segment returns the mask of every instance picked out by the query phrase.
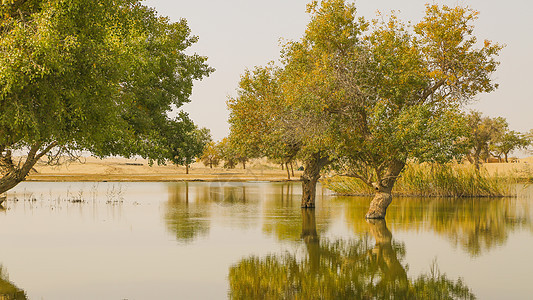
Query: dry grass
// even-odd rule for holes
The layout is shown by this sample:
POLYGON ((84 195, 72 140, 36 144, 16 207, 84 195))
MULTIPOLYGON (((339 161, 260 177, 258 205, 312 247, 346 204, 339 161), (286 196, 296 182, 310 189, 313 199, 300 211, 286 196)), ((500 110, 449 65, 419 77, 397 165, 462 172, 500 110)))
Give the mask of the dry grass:
MULTIPOLYGON (((522 163, 518 164, 487 164, 478 171, 470 164, 449 164, 445 165, 413 164, 408 165, 396 183, 393 191, 394 195, 434 197, 485 197, 516 196, 515 183, 530 181, 533 173, 530 163, 522 163)), ((331 177, 323 181, 325 187, 339 194, 358 195, 373 195, 373 190, 358 179, 345 177, 331 177)))

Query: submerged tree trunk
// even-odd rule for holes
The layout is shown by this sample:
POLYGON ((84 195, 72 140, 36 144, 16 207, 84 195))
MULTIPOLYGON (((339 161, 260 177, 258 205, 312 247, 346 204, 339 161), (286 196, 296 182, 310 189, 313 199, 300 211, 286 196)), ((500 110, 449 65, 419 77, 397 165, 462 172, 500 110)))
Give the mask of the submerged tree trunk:
POLYGON ((21 165, 15 165, 12 160, 11 155, 11 151, 7 150, 4 154, 0 152, 0 169, 2 176, 0 179, 0 194, 1 194, 15 187, 19 183, 25 180, 26 177, 40 158, 52 149, 52 148, 58 144, 54 142, 47 147, 40 153, 38 155, 38 151, 41 145, 42 144, 36 144, 32 145, 29 151, 25 162, 21 165))
POLYGON ((301 177, 302 183, 302 197, 301 208, 315 208, 316 186, 318 181, 320 177, 320 170, 330 162, 328 157, 323 157, 318 153, 314 153, 305 163, 304 172, 301 177))
POLYGON ((386 214, 386 210, 392 201, 392 196, 391 192, 398 177, 405 165, 405 161, 397 160, 393 160, 389 165, 385 173, 383 178, 378 182, 374 183, 375 193, 373 200, 371 201, 369 209, 366 215, 366 219, 384 219, 386 214))

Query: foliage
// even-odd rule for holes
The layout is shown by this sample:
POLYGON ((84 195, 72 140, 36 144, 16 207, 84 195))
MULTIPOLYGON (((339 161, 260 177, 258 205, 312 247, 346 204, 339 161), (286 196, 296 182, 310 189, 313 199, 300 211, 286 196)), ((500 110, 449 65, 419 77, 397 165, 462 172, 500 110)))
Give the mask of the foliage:
POLYGON ((186 49, 198 40, 191 35, 185 19, 172 23, 166 18, 158 16, 155 11, 133 0, 105 1, 72 0, 35 1, 5 1, 0 7, 0 117, 0 146, 5 176, 1 180, 2 191, 23 179, 36 161, 52 148, 87 150, 97 156, 120 155, 127 157, 137 154, 161 162, 176 155, 167 149, 169 142, 163 129, 179 127, 183 130, 192 127, 187 124, 171 124, 191 122, 183 113, 176 119, 168 119, 167 112, 189 101, 193 80, 199 80, 214 70, 206 66, 206 57, 185 54, 186 49), (11 151, 28 151, 26 163, 20 168, 9 163, 11 151))
POLYGON ((496 156, 501 157, 501 155, 504 155, 505 162, 508 162, 508 156, 510 152, 516 150, 521 149, 525 149, 531 145, 532 141, 527 135, 513 130, 509 130, 504 133, 496 142, 491 148, 492 150, 496 152, 496 156))
POLYGON ((204 151, 208 143, 212 141, 210 130, 206 128, 199 128, 191 121, 187 118, 181 118, 185 113, 181 112, 179 115, 181 119, 177 122, 168 122, 169 128, 164 130, 166 136, 166 140, 168 144, 165 148, 169 153, 165 157, 169 157, 172 162, 177 165, 189 165, 194 162, 196 158, 200 156, 204 151))
POLYGON ((481 113, 473 110, 467 117, 467 123, 470 130, 466 136, 466 140, 465 143, 469 150, 467 156, 468 160, 478 168, 481 162, 487 159, 490 155, 490 151, 495 145, 498 140, 500 140, 507 130, 508 129, 508 125, 505 119, 501 117, 494 118, 486 117, 482 117, 481 113))
POLYGON ((219 162, 220 162, 221 156, 219 149, 216 144, 216 143, 212 141, 208 143, 207 144, 200 158, 199 158, 203 163, 206 166, 210 166, 210 168, 218 166, 219 162))
POLYGON ((283 97, 278 77, 281 70, 270 64, 265 67, 257 67, 252 71, 246 70, 239 83, 238 97, 229 98, 227 104, 230 111, 230 116, 228 121, 230 125, 230 134, 229 139, 238 156, 251 158, 265 156, 285 163, 293 160, 300 148, 301 141, 287 132, 286 126, 292 121, 288 120, 291 113, 283 97))
POLYGON ((423 162, 445 162, 461 155, 464 150, 460 138, 466 134, 466 127, 458 107, 480 92, 490 92, 498 86, 489 79, 498 64, 495 58, 502 46, 486 41, 482 48, 476 48, 477 39, 473 34, 472 22, 476 19, 478 13, 468 8, 427 5, 426 15, 421 22, 412 26, 403 23, 393 14, 388 19, 374 20, 369 33, 361 38, 360 62, 357 66, 343 65, 338 77, 346 82, 344 90, 353 95, 348 104, 349 112, 340 112, 338 129, 345 155, 337 167, 342 173, 359 178, 370 187, 386 191, 391 189, 408 159, 423 162))
POLYGON ((281 55, 282 68, 258 68, 253 72, 247 72, 242 78, 238 97, 229 101, 231 131, 245 139, 249 133, 249 145, 264 145, 265 140, 277 141, 267 147, 281 149, 294 146, 298 158, 306 165, 303 182, 315 183, 323 166, 334 161, 334 169, 341 173, 358 178, 379 193, 389 193, 408 159, 423 162, 447 162, 464 154, 465 145, 461 140, 466 135, 467 127, 460 108, 479 93, 492 91, 498 86, 490 79, 498 64, 496 57, 503 47, 487 40, 479 48, 472 24, 479 13, 469 8, 427 5, 425 18, 415 25, 405 24, 394 14, 369 22, 357 16, 355 6, 343 0, 312 1, 308 6, 311 19, 302 38, 284 45, 281 55))
MULTIPOLYGON (((410 163, 406 168, 396 183, 393 192, 396 195, 434 197, 483 197, 516 196, 514 185, 520 180, 515 174, 490 174, 484 169, 478 170, 473 167, 468 165, 446 164, 420 164, 410 163)), ((323 181, 325 187, 339 194, 364 195, 369 195, 373 194, 373 190, 362 182, 360 179, 340 176, 328 178, 323 181)))
POLYGON ((469 131, 464 142, 468 150, 466 158, 478 168, 482 161, 486 161, 492 156, 498 157, 500 161, 503 154, 506 163, 508 161, 508 156, 510 152, 520 149, 526 149, 531 143, 532 139, 525 134, 510 130, 507 121, 502 117, 491 118, 489 117, 483 117, 480 112, 474 111, 466 116, 469 131))
POLYGON ((234 168, 238 163, 242 163, 244 169, 245 168, 245 164, 249 159, 247 155, 246 151, 240 151, 243 149, 238 147, 241 145, 240 141, 231 140, 228 138, 223 138, 217 145, 220 155, 221 159, 224 160, 224 168, 228 168, 230 169, 234 168))

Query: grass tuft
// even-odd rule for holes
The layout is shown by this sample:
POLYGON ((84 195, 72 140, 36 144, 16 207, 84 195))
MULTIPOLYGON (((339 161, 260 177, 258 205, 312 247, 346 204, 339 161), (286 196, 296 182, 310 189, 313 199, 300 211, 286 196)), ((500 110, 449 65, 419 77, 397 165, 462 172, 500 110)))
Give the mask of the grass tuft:
MULTIPOLYGON (((405 168, 395 185, 393 191, 393 195, 412 196, 437 197, 491 197, 516 196, 516 190, 514 185, 520 181, 519 177, 512 173, 489 173, 486 169, 482 168, 478 171, 472 165, 450 164, 416 164, 412 163, 405 168)), ((373 195, 373 190, 359 179, 348 177, 337 176, 323 179, 323 185, 338 194, 347 195, 373 195)))

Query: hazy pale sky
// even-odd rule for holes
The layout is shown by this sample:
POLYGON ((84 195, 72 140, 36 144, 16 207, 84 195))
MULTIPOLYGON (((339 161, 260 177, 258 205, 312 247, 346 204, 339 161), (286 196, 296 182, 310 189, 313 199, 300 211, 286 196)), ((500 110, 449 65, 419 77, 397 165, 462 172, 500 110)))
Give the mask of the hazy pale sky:
MULTIPOLYGON (((199 36, 199 42, 190 50, 209 58, 208 64, 217 69, 212 75, 200 82, 195 83, 191 102, 182 107, 198 125, 211 129, 214 139, 219 140, 229 134, 228 115, 226 101, 229 95, 235 95, 240 76, 246 68, 252 69, 255 65, 264 65, 269 61, 279 59, 280 39, 297 40, 302 36, 310 17, 305 12, 306 4, 310 1, 302 0, 194 0, 147 0, 145 4, 154 8, 162 15, 168 16, 174 21, 186 18, 193 34, 199 36)), ((499 58, 501 65, 493 77, 500 86, 495 92, 488 94, 480 94, 472 107, 491 117, 499 116, 506 117, 512 130, 527 131, 533 128, 533 99, 531 87, 533 83, 533 3, 529 0, 510 0, 506 1, 486 0, 451 1, 397 0, 360 0, 355 2, 359 15, 369 19, 373 18, 378 10, 385 13, 395 10, 400 12, 400 18, 415 23, 423 17, 426 3, 468 6, 480 12, 479 18, 475 24, 475 33, 480 41, 486 39, 506 45, 499 58)))

